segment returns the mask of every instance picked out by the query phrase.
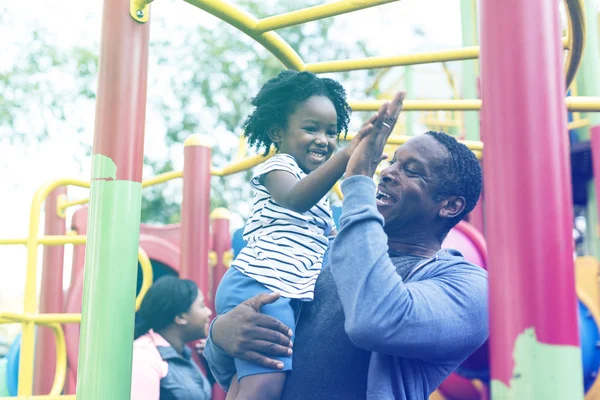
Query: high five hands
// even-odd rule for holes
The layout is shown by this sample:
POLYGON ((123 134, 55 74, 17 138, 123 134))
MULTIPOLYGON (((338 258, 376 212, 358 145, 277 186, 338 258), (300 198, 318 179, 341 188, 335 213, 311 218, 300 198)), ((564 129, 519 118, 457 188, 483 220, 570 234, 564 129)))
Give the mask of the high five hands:
POLYGON ((357 135, 360 139, 358 143, 352 142, 352 152, 346 168, 346 177, 357 175, 373 176, 380 161, 385 158, 383 151, 387 141, 397 121, 403 106, 403 102, 406 96, 406 92, 398 92, 392 101, 384 103, 380 108, 377 114, 375 115, 365 123, 357 135))

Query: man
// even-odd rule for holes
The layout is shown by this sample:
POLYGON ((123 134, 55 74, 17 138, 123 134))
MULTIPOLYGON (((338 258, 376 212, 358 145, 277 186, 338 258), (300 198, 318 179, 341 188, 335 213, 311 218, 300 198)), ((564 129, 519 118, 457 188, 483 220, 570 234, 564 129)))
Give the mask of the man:
POLYGON ((218 381, 226 387, 235 371, 228 354, 277 369, 282 366, 267 357, 293 354, 293 371, 288 374, 282 399, 426 399, 447 376, 488 338, 487 275, 483 269, 469 263, 456 251, 440 249, 442 242, 449 230, 473 209, 480 195, 482 182, 481 168, 474 155, 464 146, 446 134, 433 132, 413 138, 397 149, 388 168, 381 172, 381 182, 377 190, 372 179, 388 138, 400 112, 404 95, 399 93, 391 104, 386 104, 379 110, 375 132, 362 140, 350 159, 342 186, 344 198, 339 232, 324 260, 323 269, 316 284, 314 301, 303 304, 292 345, 290 330, 279 322, 259 313, 260 307, 277 299, 277 294, 264 294, 251 299, 214 321, 205 354, 218 381))

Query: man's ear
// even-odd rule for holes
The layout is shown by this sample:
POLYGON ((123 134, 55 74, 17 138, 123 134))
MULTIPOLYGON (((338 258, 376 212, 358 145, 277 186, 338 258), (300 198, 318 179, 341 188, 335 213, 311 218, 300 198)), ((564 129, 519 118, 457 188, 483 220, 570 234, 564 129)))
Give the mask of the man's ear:
POLYGON ((451 219, 456 217, 461 214, 464 210, 466 205, 466 201, 464 197, 460 196, 450 196, 442 201, 441 207, 438 215, 442 218, 447 218, 451 219))
POLYGON ((278 148, 282 140, 284 132, 282 128, 278 125, 274 125, 269 128, 269 129, 267 133, 270 140, 271 140, 278 148))

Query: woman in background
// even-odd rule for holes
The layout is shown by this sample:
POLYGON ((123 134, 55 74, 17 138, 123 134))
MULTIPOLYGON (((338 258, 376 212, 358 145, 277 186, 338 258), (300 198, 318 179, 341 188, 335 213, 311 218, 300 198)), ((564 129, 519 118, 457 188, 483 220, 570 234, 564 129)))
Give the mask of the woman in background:
MULTIPOLYGON (((143 300, 138 313, 139 322, 136 326, 133 352, 131 400, 209 400, 211 396, 211 386, 208 380, 192 359, 192 351, 187 347, 186 343, 207 337, 211 311, 204 303, 203 295, 194 282, 169 276, 161 278, 152 285, 143 300)), ((203 343, 199 343, 196 350, 202 353, 203 343)))

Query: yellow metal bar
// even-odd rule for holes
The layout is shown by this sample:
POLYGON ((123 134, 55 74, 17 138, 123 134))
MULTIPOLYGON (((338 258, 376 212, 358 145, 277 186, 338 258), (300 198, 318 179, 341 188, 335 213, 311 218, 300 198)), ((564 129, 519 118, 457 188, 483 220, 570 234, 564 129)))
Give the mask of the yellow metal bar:
POLYGON ((441 64, 448 82, 451 88, 453 94, 453 98, 457 99, 461 97, 455 83, 453 74, 452 73, 449 69, 446 62, 444 60, 441 64))
MULTIPOLYGON (((171 171, 166 173, 160 174, 156 176, 142 182, 142 186, 143 188, 163 183, 175 179, 183 177, 183 171, 171 171)), ((73 206, 85 204, 89 202, 89 198, 78 199, 80 200, 66 201, 59 201, 59 212, 63 212, 68 208, 73 206)), ((89 182, 87 182, 87 186, 89 189, 89 182)))
POLYGON ((572 130, 581 128, 586 127, 590 125, 590 120, 586 118, 582 119, 579 119, 575 120, 568 124, 568 130, 572 130))
POLYGON ((0 400, 76 400, 76 396, 74 395, 48 395, 32 396, 34 395, 28 396, 24 396, 18 395, 20 396, 10 397, 0 397, 0 400))
POLYGON ((136 298, 135 307, 135 311, 139 310, 143 299, 153 282, 153 272, 151 263, 149 258, 144 250, 140 247, 138 251, 138 261, 139 261, 142 273, 142 284, 139 292, 136 298))
POLYGON ((287 42, 274 32, 257 33, 254 30, 258 23, 258 20, 238 7, 221 0, 184 0, 187 2, 211 14, 235 27, 255 40, 268 50, 287 68, 297 70, 304 70, 304 63, 298 55, 287 42))
POLYGON ((237 162, 241 160, 246 156, 248 147, 247 143, 247 139, 243 136, 240 136, 238 147, 236 154, 233 159, 234 162, 237 162))
POLYGON ((57 206, 59 214, 64 212, 67 208, 74 206, 81 205, 85 204, 89 202, 89 198, 84 198, 86 199, 83 199, 71 201, 64 199, 63 200, 59 199, 58 202, 57 206))
MULTIPOLYGON (((578 86, 577 81, 573 81, 569 89, 570 89, 570 95, 573 96, 578 96, 578 86)), ((573 119, 572 123, 575 123, 581 120, 581 113, 577 112, 572 112, 572 115, 573 119)))
POLYGON ((56 354, 55 377, 49 395, 54 396, 60 395, 63 389, 66 377, 67 361, 67 353, 65 337, 61 325, 55 323, 48 325, 53 329, 56 344, 55 348, 56 354))
POLYGON ((27 238, 12 238, 8 239, 0 239, 0 245, 26 245, 27 243, 27 238))
POLYGON ((420 119, 420 122, 425 125, 434 125, 442 127, 460 127, 461 125, 460 121, 452 119, 444 120, 432 116, 428 116, 420 119))
MULTIPOLYGON (((405 100, 403 107, 403 111, 424 111, 447 110, 479 110, 481 106, 481 100, 405 100)), ((385 101, 373 100, 371 101, 355 101, 349 103, 353 111, 377 111, 384 102, 385 101)))
POLYGON ((339 180, 333 187, 332 190, 337 196, 340 200, 343 200, 344 197, 341 188, 341 184, 339 180))
MULTIPOLYGON (((63 330, 60 324, 55 322, 41 321, 40 315, 29 316, 12 313, 0 313, 0 324, 22 322, 26 321, 29 325, 35 320, 40 319, 40 324, 48 326, 53 330, 56 347, 56 361, 55 376, 52 387, 50 391, 50 396, 58 396, 62 392, 64 385, 66 376, 67 360, 66 344, 63 330)), ((50 316, 54 317, 47 319, 57 320, 56 316, 61 314, 47 314, 44 316, 50 316)), ((15 397, 10 397, 10 399, 15 399, 15 397)), ((30 374, 34 374, 32 370, 30 374)), ((80 314, 78 314, 80 321, 80 314)))
MULTIPOLYGON (((390 136, 387 141, 387 145, 400 145, 405 143, 405 142, 414 137, 408 136, 390 136)), ((466 145, 469 149, 473 150, 477 150, 482 151, 484 144, 480 141, 460 140, 458 141, 466 145)), ((345 140, 350 141, 354 136, 354 134, 348 134, 345 140)))
MULTIPOLYGON (((55 181, 44 185, 38 189, 34 195, 31 206, 27 242, 27 261, 25 287, 24 302, 24 313, 35 313, 37 309, 37 248, 38 244, 37 240, 40 223, 40 217, 42 205, 47 197, 55 188, 69 185, 83 187, 88 187, 89 183, 79 180, 65 179, 55 181)), ((22 322, 22 342, 20 356, 18 394, 20 396, 28 396, 32 395, 34 350, 35 330, 34 324, 27 322, 22 322)))
POLYGON ((150 11, 149 4, 154 0, 130 0, 130 16, 138 22, 143 23, 148 22, 149 18, 150 11))
POLYGON ((70 244, 78 245, 86 243, 86 235, 50 235, 48 236, 43 236, 38 238, 38 244, 41 245, 55 246, 59 245, 70 244))
MULTIPOLYGON (((79 245, 80 244, 85 244, 85 235, 49 235, 36 238, 38 246, 39 245, 56 246, 60 245, 71 244, 79 245)), ((0 245, 27 245, 29 238, 16 238, 14 239, 4 239, 0 240, 0 245)))
POLYGON ((183 177, 183 171, 172 171, 165 173, 161 174, 149 179, 142 182, 142 188, 153 186, 159 184, 175 179, 183 177))
POLYGON ((81 319, 81 313, 66 313, 62 314, 54 313, 48 313, 40 314, 36 313, 30 314, 21 314, 8 312, 0 313, 0 324, 25 322, 29 323, 29 322, 37 324, 48 325, 55 323, 80 323, 81 319))
MULTIPOLYGON (((306 64, 305 70, 315 73, 323 73, 349 71, 368 69, 431 63, 475 59, 479 58, 479 46, 472 46, 438 51, 417 53, 396 56, 378 57, 368 57, 360 59, 348 60, 338 60, 313 63, 306 64)), ((569 48, 569 38, 564 38, 562 42, 565 48, 569 48)))
POLYGON ((585 112, 596 112, 600 111, 600 97, 582 97, 570 96, 566 98, 567 107, 570 111, 585 112))
POLYGON ((306 65, 306 70, 310 71, 317 74, 322 73, 348 71, 389 67, 432 63, 446 61, 451 61, 477 59, 479 55, 479 46, 468 47, 453 49, 393 56, 368 57, 359 59, 349 60, 339 60, 310 63, 306 65))
POLYGON ((272 149, 270 153, 266 156, 258 155, 251 156, 237 162, 231 164, 221 169, 212 169, 211 172, 212 175, 221 176, 225 176, 237 173, 251 168, 263 162, 268 159, 276 153, 275 149, 272 149))
POLYGON ((64 208, 62 208, 62 204, 68 200, 66 194, 60 194, 57 198, 56 203, 57 201, 56 208, 56 212, 58 217, 64 219, 66 218, 66 214, 64 208))
MULTIPOLYGON (((253 156, 234 162, 231 164, 220 169, 212 168, 210 173, 215 176, 226 176, 249 169, 259 164, 270 157, 274 154, 274 150, 266 157, 259 155, 253 156)), ((144 188, 156 185, 175 179, 183 177, 183 171, 173 171, 161 174, 142 182, 142 187, 144 188)), ((61 207, 64 209, 76 205, 80 205, 89 202, 89 198, 81 199, 80 200, 63 202, 61 207)), ((4 239, 0 241, 0 245, 5 244, 25 244, 18 241, 22 239, 4 239)))
MULTIPOLYGON (((403 111, 424 111, 447 110, 478 111, 481 107, 481 100, 406 100, 403 107, 403 111)), ((588 112, 600 112, 600 97, 584 97, 570 96, 565 99, 569 111, 588 112)), ((359 101, 349 102, 353 111, 377 111, 384 101, 373 100, 369 101, 359 101)))
POLYGON ((399 0, 363 0, 359 1, 345 0, 341 0, 330 3, 311 7, 303 9, 269 17, 259 20, 253 31, 260 33, 283 28, 338 15, 380 5, 397 1, 399 0))
POLYGON ((569 49, 565 62, 566 88, 570 86, 576 74, 583 57, 583 51, 586 39, 586 30, 585 7, 583 0, 565 0, 565 8, 567 13, 569 49))

